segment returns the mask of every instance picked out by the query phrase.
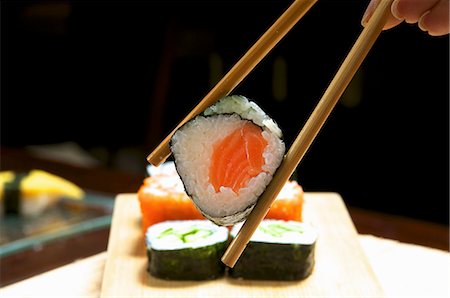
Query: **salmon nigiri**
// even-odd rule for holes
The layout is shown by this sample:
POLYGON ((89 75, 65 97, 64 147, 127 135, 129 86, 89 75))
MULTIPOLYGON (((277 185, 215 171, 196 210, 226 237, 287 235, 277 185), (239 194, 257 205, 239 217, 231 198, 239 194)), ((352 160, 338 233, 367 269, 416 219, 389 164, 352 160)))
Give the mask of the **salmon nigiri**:
POLYGON ((222 99, 207 109, 200 115, 192 119, 177 130, 171 139, 170 146, 174 155, 176 168, 182 180, 187 193, 204 216, 219 225, 231 225, 244 220, 252 210, 258 199, 267 186, 282 161, 285 151, 285 145, 281 138, 282 134, 280 129, 276 123, 255 103, 242 96, 229 96, 222 99))

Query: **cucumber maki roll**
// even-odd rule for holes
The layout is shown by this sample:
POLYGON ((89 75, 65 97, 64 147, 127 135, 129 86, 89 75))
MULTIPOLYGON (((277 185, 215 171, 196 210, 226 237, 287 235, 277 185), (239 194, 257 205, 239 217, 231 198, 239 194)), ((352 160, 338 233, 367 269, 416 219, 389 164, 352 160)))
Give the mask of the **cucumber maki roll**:
MULTIPOLYGON (((243 253, 233 268, 229 269, 229 277, 256 280, 282 280, 287 281, 304 279, 310 275, 313 269, 315 261, 314 257, 315 245, 317 237, 316 231, 311 227, 306 224, 294 221, 272 220, 263 220, 255 232, 243 253)), ((230 236, 235 237, 241 227, 241 223, 232 228, 230 236)))
POLYGON ((219 225, 232 225, 244 220, 252 210, 259 197, 267 187, 284 156, 285 150, 285 145, 282 139, 282 132, 275 122, 255 103, 242 96, 227 96, 208 108, 201 114, 186 123, 175 132, 171 139, 170 146, 175 159, 176 168, 183 182, 187 194, 192 198, 194 203, 204 216, 219 225))
POLYGON ((207 220, 184 220, 180 221, 167 221, 156 224, 152 226, 147 230, 146 235, 147 253, 149 261, 148 270, 150 274, 158 278, 172 280, 206 280, 215 279, 223 275, 225 268, 220 259, 226 248, 229 233, 227 228, 220 227, 207 220))

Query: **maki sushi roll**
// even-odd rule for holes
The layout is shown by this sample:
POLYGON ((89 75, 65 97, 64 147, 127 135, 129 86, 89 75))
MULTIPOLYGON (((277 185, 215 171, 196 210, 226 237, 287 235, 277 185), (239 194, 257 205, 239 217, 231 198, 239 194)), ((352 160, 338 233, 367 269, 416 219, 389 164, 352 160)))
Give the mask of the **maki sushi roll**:
MULTIPOLYGON (((315 262, 314 256, 317 233, 312 227, 304 223, 294 221, 272 220, 267 219, 262 221, 252 237, 246 248, 233 268, 229 268, 229 276, 233 278, 238 278, 254 280, 282 280, 287 281, 304 279, 310 275, 313 269, 315 262)), ((241 227, 241 223, 232 228, 230 236, 235 237, 241 227)))
POLYGON ((155 224, 148 229, 146 235, 147 254, 149 261, 148 270, 151 275, 161 279, 176 280, 208 280, 217 278, 223 276, 225 268, 220 259, 226 248, 229 232, 227 228, 218 226, 207 220, 180 221, 167 221, 155 224))
POLYGON ((176 168, 182 180, 187 193, 204 216, 219 225, 232 225, 244 220, 252 210, 259 197, 263 193, 283 159, 285 151, 285 145, 282 139, 282 132, 276 123, 255 103, 242 96, 227 96, 216 103, 178 129, 171 138, 170 147, 175 159, 176 168))
POLYGON ((302 221, 302 214, 304 199, 304 193, 303 188, 299 185, 297 181, 293 180, 286 182, 275 200, 269 210, 265 218, 270 219, 291 220, 298 221, 302 221))
POLYGON ((146 177, 138 191, 138 199, 140 204, 142 229, 144 234, 150 226, 156 223, 171 220, 184 220, 205 219, 195 206, 192 201, 187 195, 184 190, 183 184, 175 169, 173 162, 167 162, 158 167, 151 166, 148 170, 150 177, 146 177))

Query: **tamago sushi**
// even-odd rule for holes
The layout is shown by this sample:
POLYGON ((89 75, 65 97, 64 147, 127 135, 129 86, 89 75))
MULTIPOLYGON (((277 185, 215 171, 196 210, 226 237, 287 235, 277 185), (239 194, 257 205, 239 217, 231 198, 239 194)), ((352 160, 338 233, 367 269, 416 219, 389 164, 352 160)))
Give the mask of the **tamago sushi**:
POLYGON ((170 146, 175 159, 176 168, 183 182, 186 192, 192 199, 194 203, 204 216, 219 225, 231 225, 242 221, 246 218, 269 183, 282 160, 285 152, 285 145, 282 139, 282 132, 276 123, 255 103, 242 96, 227 96, 208 108, 201 114, 186 123, 175 132, 171 139, 170 146))

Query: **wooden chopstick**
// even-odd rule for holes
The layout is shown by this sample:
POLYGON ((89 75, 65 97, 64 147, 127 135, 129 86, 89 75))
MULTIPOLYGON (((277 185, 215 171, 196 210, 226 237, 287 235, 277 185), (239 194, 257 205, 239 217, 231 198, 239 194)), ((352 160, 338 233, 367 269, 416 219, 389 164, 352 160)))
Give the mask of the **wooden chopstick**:
POLYGON ((351 80, 372 46, 379 35, 387 19, 393 0, 381 0, 369 22, 363 30, 314 110, 310 117, 288 151, 272 180, 258 201, 253 210, 236 236, 228 247, 222 258, 222 262, 228 266, 233 267, 242 253, 256 229, 267 213, 274 200, 301 160, 330 114, 337 102, 351 80))
POLYGON ((171 152, 169 146, 170 139, 177 129, 221 98, 229 94, 251 71, 290 30, 318 0, 295 0, 283 14, 278 19, 259 39, 247 52, 200 102, 176 127, 147 157, 148 162, 156 166, 160 165, 170 156, 171 152))

